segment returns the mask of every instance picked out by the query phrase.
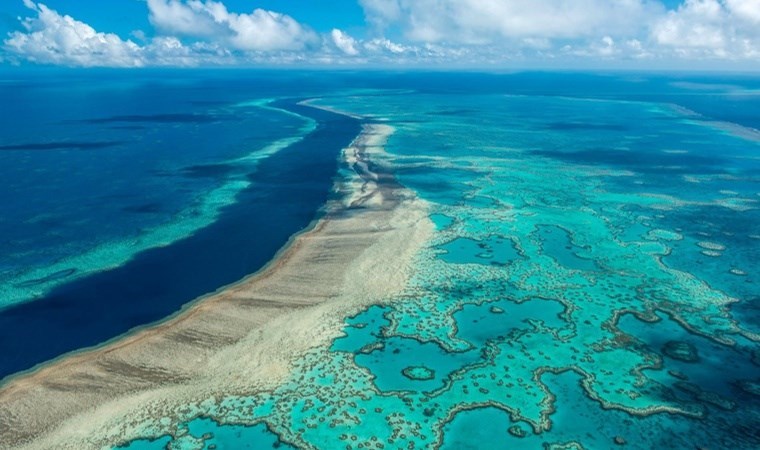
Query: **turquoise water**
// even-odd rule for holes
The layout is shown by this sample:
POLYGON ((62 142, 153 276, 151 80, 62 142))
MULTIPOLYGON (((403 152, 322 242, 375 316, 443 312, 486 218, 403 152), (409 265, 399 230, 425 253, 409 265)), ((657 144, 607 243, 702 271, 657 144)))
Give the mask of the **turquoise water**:
POLYGON ((139 440, 132 442, 128 445, 120 448, 126 450, 158 450, 165 449, 171 443, 172 450, 199 450, 244 449, 259 450, 270 449, 293 450, 293 446, 283 442, 263 424, 252 426, 221 426, 210 419, 195 419, 182 427, 174 437, 166 436, 152 440, 139 440))
MULTIPOLYGON (((670 85, 671 79, 547 74, 504 76, 419 74, 397 82, 365 81, 385 95, 331 95, 322 104, 383 120, 397 129, 386 147, 398 180, 427 202, 436 232, 415 260, 415 271, 405 293, 384 307, 374 307, 346 321, 345 336, 295 362, 289 381, 269 393, 209 400, 147 425, 142 438, 157 438, 156 447, 202 448, 213 440, 222 449, 278 440, 298 448, 342 449, 373 448, 636 448, 760 448, 760 361, 757 264, 760 259, 760 143, 748 130, 740 134, 710 120, 731 121, 747 127, 760 127, 757 96, 700 98, 670 85), (685 113, 673 103, 704 113, 702 119, 685 113), (410 91, 382 90, 406 84, 410 91)), ((751 91, 757 80, 731 80, 751 91)))
POLYGON ((496 236, 489 236, 488 238, 479 241, 468 238, 457 238, 439 247, 444 252, 440 257, 445 261, 452 264, 484 264, 505 265, 518 258, 519 254, 515 249, 511 240, 496 236))

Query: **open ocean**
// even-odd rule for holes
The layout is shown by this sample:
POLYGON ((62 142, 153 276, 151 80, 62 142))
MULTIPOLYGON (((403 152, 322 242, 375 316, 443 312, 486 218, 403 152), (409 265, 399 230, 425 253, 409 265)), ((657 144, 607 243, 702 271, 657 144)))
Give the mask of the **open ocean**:
POLYGON ((113 72, 31 72, 23 76, 7 70, 1 79, 0 209, 0 379, 78 349, 93 346, 173 314, 189 301, 236 281, 264 266, 291 237, 314 220, 330 195, 340 152, 360 131, 361 122, 381 122, 397 129, 384 150, 397 180, 429 204, 435 235, 415 261, 415 270, 406 294, 386 307, 376 306, 346 321, 345 334, 328 348, 316 348, 293 366, 292 381, 267 394, 211 400, 145 426, 144 438, 125 444, 130 449, 290 448, 607 448, 760 448, 760 98, 760 78, 738 75, 527 73, 501 74, 197 71, 113 72), (295 104, 298 99, 319 97, 315 103, 362 116, 359 120, 295 104))

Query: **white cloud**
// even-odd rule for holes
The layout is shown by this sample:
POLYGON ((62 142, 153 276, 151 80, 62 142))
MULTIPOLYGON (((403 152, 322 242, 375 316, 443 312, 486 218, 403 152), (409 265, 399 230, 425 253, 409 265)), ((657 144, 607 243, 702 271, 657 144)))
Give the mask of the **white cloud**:
POLYGON ((753 22, 760 19, 760 0, 686 0, 680 7, 655 21, 651 31, 652 40, 664 49, 668 49, 683 57, 754 58, 760 56, 760 27, 754 26, 753 22))
POLYGON ((534 63, 558 67, 584 65, 585 61, 629 64, 632 68, 645 63, 663 67, 701 59, 708 68, 716 59, 733 61, 755 68, 760 62, 760 0, 685 0, 673 10, 667 10, 660 0, 547 0, 527 2, 523 0, 356 0, 364 7, 369 36, 360 39, 337 28, 321 35, 287 15, 261 9, 246 13, 233 13, 219 0, 146 0, 148 18, 155 29, 145 32, 137 30, 124 37, 96 29, 83 22, 59 13, 33 0, 12 0, 22 2, 35 14, 21 21, 24 30, 9 33, 3 43, 3 62, 16 63, 23 60, 41 63, 77 66, 110 66, 119 67, 278 64, 339 64, 480 66, 514 64, 529 66, 534 63))
POLYGON ((401 54, 412 51, 415 51, 414 47, 403 45, 384 38, 377 38, 364 42, 364 47, 371 52, 380 53, 388 52, 392 54, 401 54))
POLYGON ((444 45, 450 48, 470 49, 468 54, 479 53, 491 61, 498 50, 502 60, 512 57, 547 58, 569 55, 602 59, 632 59, 649 58, 666 60, 674 56, 682 58, 750 60, 757 57, 760 44, 760 0, 685 0, 676 10, 668 11, 660 0, 547 0, 527 2, 523 0, 360 0, 369 23, 382 33, 399 32, 410 41, 444 45))
POLYGON ((156 28, 167 33, 172 34, 194 36, 213 36, 221 31, 222 27, 215 23, 213 16, 204 12, 203 4, 198 2, 192 2, 188 4, 175 0, 147 0, 149 12, 149 20, 156 28))
POLYGON ((619 53, 619 50, 613 38, 609 36, 604 36, 601 41, 598 45, 594 47, 596 51, 600 56, 607 57, 613 56, 619 53))
POLYGON ((165 34, 150 39, 140 30, 131 33, 140 44, 112 33, 99 32, 89 25, 30 0, 23 0, 24 4, 36 13, 34 17, 20 19, 25 30, 10 33, 3 43, 9 60, 24 60, 45 64, 92 67, 192 66, 205 65, 267 63, 296 63, 306 58, 299 52, 309 41, 317 39, 316 35, 287 16, 259 9, 250 14, 236 14, 228 12, 225 6, 218 2, 148 0, 150 19, 165 34), (187 42, 186 36, 193 36, 194 41, 187 42))
POLYGON ((726 0, 726 4, 731 13, 737 17, 754 24, 760 24, 760 0, 726 0))
POLYGON ((135 67, 144 65, 139 46, 130 40, 124 41, 115 34, 98 32, 88 25, 65 15, 61 15, 42 4, 37 4, 29 0, 24 0, 24 5, 37 13, 36 17, 24 19, 22 24, 26 31, 12 32, 4 42, 6 49, 27 59, 34 62, 82 66, 102 66, 135 67))
POLYGON ((506 39, 572 38, 595 35, 614 35, 635 31, 644 20, 663 9, 659 3, 643 0, 547 0, 528 2, 521 0, 360 0, 371 23, 398 23, 407 37, 413 40, 428 42, 456 42, 468 44, 478 44, 491 43, 506 39))
POLYGON ((722 48, 726 42, 722 25, 723 8, 716 0, 687 0, 687 2, 676 10, 669 13, 654 25, 652 35, 657 43, 675 47, 686 47, 715 49, 722 48))
POLYGON ((152 39, 150 43, 143 48, 146 65, 190 67, 201 65, 226 65, 239 63, 240 59, 229 50, 218 45, 201 42, 189 44, 184 44, 176 37, 168 37, 160 36, 152 39))
POLYGON ((331 32, 331 37, 334 45, 345 54, 352 56, 358 55, 360 53, 357 49, 357 41, 352 37, 341 30, 337 29, 333 29, 331 32))
POLYGON ((229 12, 223 3, 210 0, 205 1, 195 0, 147 0, 150 22, 165 34, 192 37, 225 44, 237 50, 250 51, 267 51, 300 50, 317 41, 316 34, 287 15, 261 9, 257 9, 248 15, 229 12))
POLYGON ((12 32, 4 42, 4 48, 13 56, 36 63, 86 67, 132 67, 155 66, 196 66, 202 64, 230 64, 238 61, 229 51, 218 45, 199 42, 186 45, 176 37, 166 36, 155 37, 149 41, 142 31, 136 31, 132 33, 137 39, 147 43, 139 45, 130 40, 123 40, 115 34, 99 32, 90 26, 67 15, 62 15, 42 4, 35 3, 30 0, 24 0, 24 4, 36 13, 36 17, 23 19, 22 23, 26 31, 12 32))

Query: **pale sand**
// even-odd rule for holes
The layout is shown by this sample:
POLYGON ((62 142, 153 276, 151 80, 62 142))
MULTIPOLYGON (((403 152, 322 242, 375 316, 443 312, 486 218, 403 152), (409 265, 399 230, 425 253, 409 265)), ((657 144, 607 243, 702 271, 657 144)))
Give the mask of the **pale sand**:
POLYGON ((326 345, 341 333, 343 319, 369 305, 389 301, 402 290, 408 280, 414 256, 427 241, 433 229, 425 205, 385 172, 369 162, 383 160, 383 144, 393 128, 369 124, 351 147, 344 151, 345 163, 353 175, 335 183, 340 199, 329 203, 326 214, 313 228, 296 237, 269 267, 231 287, 199 301, 171 319, 103 347, 64 358, 33 373, 14 379, 0 389, 0 448, 69 448, 73 449, 98 448, 132 436, 132 426, 147 418, 171 415, 176 408, 214 397, 251 394, 274 388, 287 377, 291 363, 311 348, 326 345))

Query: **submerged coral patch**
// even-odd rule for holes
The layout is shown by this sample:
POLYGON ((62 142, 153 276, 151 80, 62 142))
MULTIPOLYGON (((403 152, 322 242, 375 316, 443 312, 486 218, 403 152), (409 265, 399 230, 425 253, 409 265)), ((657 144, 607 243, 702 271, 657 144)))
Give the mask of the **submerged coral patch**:
POLYGON ((402 374, 408 378, 412 380, 424 381, 431 380, 435 378, 435 371, 427 367, 423 366, 410 366, 402 370, 402 374))

